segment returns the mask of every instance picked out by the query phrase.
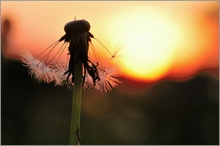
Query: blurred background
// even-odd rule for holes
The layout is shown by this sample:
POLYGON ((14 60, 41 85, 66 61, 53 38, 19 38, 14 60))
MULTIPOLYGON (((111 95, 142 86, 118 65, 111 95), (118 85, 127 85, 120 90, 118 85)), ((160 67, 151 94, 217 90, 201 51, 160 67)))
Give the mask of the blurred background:
MULTIPOLYGON (((52 84, 38 83, 29 75, 27 70, 20 61, 19 53, 25 49, 29 49, 35 56, 61 37, 64 33, 63 28, 66 23, 76 18, 89 20, 91 27, 91 31, 111 52, 123 45, 120 61, 120 69, 123 75, 120 79, 123 83, 109 93, 102 93, 93 89, 83 91, 81 123, 81 144, 97 144, 108 145, 115 144, 122 145, 126 144, 141 145, 182 145, 189 144, 219 145, 219 78, 218 55, 218 23, 219 13, 217 1, 207 2, 188 2, 89 2, 85 1, 81 2, 24 2, 2 1, 1 6, 1 106, 1 145, 65 145, 69 143, 72 91, 66 87, 59 87, 52 84)), ((101 58, 106 55, 100 48, 99 44, 93 42, 101 58)))

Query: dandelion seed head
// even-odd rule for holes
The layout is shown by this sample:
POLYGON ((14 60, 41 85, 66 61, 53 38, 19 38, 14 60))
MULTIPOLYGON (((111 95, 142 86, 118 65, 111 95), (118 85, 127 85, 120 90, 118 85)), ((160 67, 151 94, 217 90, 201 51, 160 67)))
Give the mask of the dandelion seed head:
MULTIPOLYGON (((75 20, 67 23, 64 28, 65 34, 57 41, 52 44, 41 53, 35 58, 31 55, 30 51, 27 50, 21 53, 21 60, 24 66, 28 67, 28 71, 31 76, 35 78, 38 82, 53 83, 60 86, 66 85, 70 87, 74 86, 75 74, 77 58, 81 61, 82 65, 83 72, 82 77, 82 83, 84 88, 89 88, 93 87, 98 90, 106 92, 110 91, 121 82, 117 79, 120 75, 117 68, 118 63, 114 62, 116 55, 118 51, 113 54, 110 53, 106 47, 89 32, 90 28, 89 22, 85 20, 75 20), (91 39, 97 40, 112 57, 104 61, 98 61, 97 64, 92 62, 95 60, 91 60, 88 55, 89 47, 94 47, 90 44, 92 44, 91 39), (60 61, 61 56, 64 51, 67 44, 70 44, 68 49, 70 58, 68 66, 66 63, 60 61), (58 45, 62 40, 63 43, 57 52, 52 57, 53 52, 58 45)), ((91 51, 95 52, 95 48, 91 51)))

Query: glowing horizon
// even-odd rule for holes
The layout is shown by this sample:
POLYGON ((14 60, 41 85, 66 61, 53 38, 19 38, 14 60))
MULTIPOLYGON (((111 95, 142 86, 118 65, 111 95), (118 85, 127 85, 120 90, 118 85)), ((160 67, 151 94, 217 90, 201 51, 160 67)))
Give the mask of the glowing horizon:
MULTIPOLYGON (((37 54, 61 37, 64 33, 63 26, 68 22, 73 20, 76 15, 76 19, 85 19, 91 23, 91 33, 103 43, 112 53, 118 46, 122 46, 121 70, 126 77, 144 81, 155 81, 172 75, 174 78, 186 74, 193 74, 196 70, 208 67, 218 67, 218 2, 154 2, 148 1, 138 2, 132 1, 122 2, 89 2, 85 1, 79 2, 22 2, 2 1, 2 18, 7 17, 11 19, 13 23, 11 38, 12 48, 8 51, 15 54, 15 52, 27 48, 31 48, 32 53, 37 54)), ((104 51, 99 49, 97 41, 93 41, 98 53, 101 57, 104 51)))

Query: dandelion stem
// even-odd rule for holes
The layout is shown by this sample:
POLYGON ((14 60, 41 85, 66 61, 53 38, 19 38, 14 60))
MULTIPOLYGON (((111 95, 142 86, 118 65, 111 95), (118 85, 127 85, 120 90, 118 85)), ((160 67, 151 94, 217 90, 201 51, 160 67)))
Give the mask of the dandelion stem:
POLYGON ((70 138, 70 145, 75 145, 80 144, 80 122, 81 108, 82 90, 82 63, 78 57, 76 60, 75 72, 74 75, 75 78, 74 79, 73 97, 72 102, 72 110, 71 121, 70 138))

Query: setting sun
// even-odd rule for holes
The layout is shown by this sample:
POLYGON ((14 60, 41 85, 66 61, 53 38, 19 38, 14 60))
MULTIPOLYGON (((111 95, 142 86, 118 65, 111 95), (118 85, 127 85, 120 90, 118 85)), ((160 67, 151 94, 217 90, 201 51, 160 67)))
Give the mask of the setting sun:
POLYGON ((122 16, 120 16, 124 19, 117 19, 116 17, 117 26, 121 28, 118 32, 115 32, 117 37, 126 49, 122 63, 128 75, 133 76, 140 78, 149 80, 153 80, 159 77, 165 73, 168 69, 170 64, 173 53, 176 48, 177 43, 180 42, 181 34, 180 29, 173 19, 168 16, 161 11, 158 11, 154 9, 150 9, 146 10, 138 11, 136 10, 128 12, 122 16))

